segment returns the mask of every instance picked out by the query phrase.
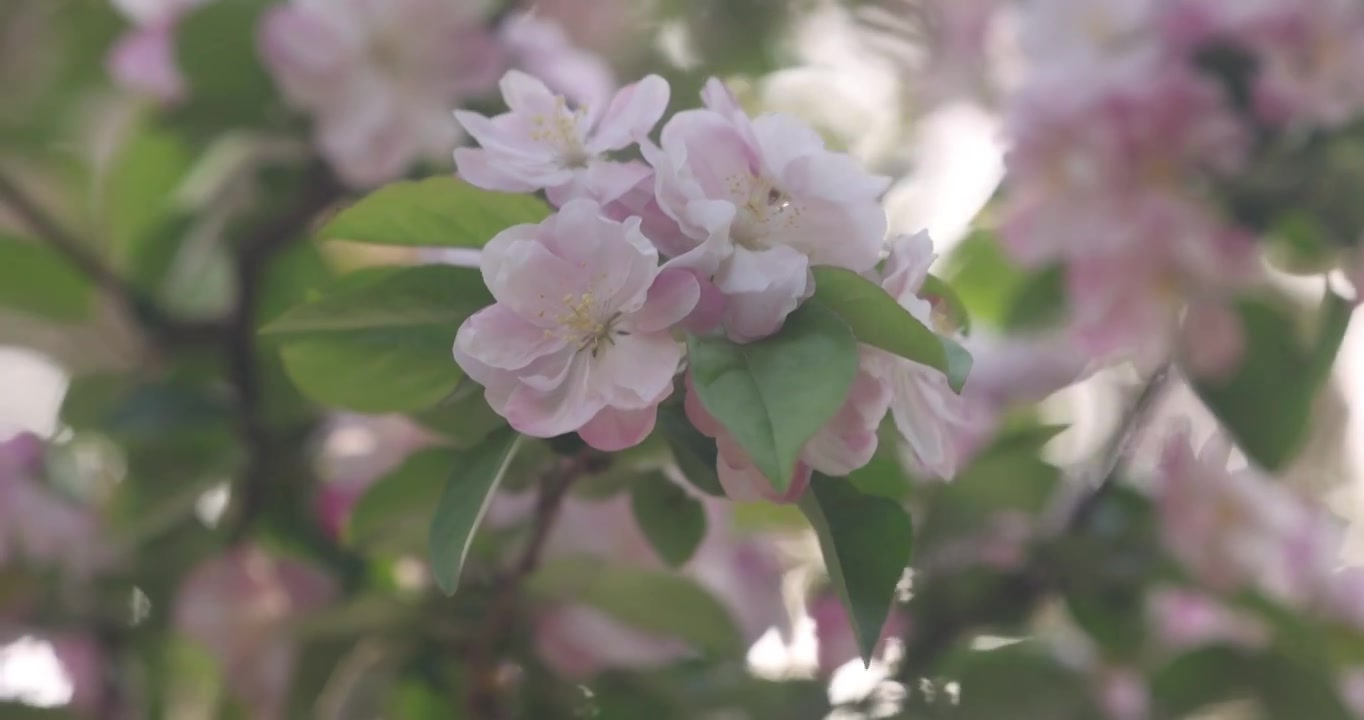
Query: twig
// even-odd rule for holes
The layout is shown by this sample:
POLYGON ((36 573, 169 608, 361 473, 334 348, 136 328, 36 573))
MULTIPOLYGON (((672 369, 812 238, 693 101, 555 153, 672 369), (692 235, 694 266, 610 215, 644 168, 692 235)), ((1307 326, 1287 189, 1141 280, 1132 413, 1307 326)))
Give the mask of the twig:
POLYGON ((469 712, 478 720, 501 720, 505 717, 497 662, 498 648, 515 620, 521 585, 539 566, 549 537, 565 499, 573 483, 595 459, 590 452, 560 459, 540 481, 538 497, 532 518, 532 534, 516 561, 494 583, 493 600, 480 632, 472 641, 468 656, 470 675, 467 703, 469 712))
POLYGON ((258 292, 265 272, 274 256, 303 236, 312 220, 341 194, 341 189, 325 166, 318 164, 305 177, 303 193, 292 208, 271 222, 242 244, 237 253, 235 267, 237 300, 221 339, 228 365, 227 374, 236 394, 237 431, 247 452, 247 466, 238 486, 238 499, 230 535, 239 540, 267 505, 273 441, 261 408, 263 398, 257 356, 258 292))

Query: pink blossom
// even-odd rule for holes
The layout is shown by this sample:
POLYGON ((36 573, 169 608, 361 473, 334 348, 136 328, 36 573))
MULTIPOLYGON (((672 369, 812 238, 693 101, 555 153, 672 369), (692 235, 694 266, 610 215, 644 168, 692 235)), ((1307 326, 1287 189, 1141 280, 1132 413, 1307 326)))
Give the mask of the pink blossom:
POLYGON ((414 451, 436 444, 438 438, 402 415, 372 416, 340 413, 328 423, 320 456, 318 473, 321 480, 316 500, 317 510, 322 527, 335 537, 340 537, 356 502, 374 483, 399 466, 414 451))
POLYGON ((175 31, 179 18, 192 9, 212 0, 115 0, 114 5, 122 14, 133 22, 135 27, 116 42, 107 59, 107 67, 115 82, 126 89, 168 103, 181 99, 185 92, 184 81, 175 58, 175 31))
POLYGON ((514 192, 527 192, 544 189, 556 205, 583 196, 605 202, 620 196, 648 175, 643 164, 612 162, 605 157, 609 152, 622 150, 646 138, 665 110, 670 96, 667 82, 655 74, 619 90, 608 101, 571 107, 565 96, 554 94, 541 80, 513 69, 502 78, 501 91, 510 111, 492 118, 467 111, 456 111, 455 118, 482 147, 456 149, 455 160, 461 177, 473 184, 487 189, 514 192))
POLYGON ((57 491, 44 483, 42 466, 44 453, 42 441, 32 434, 21 434, 0 444, 0 565, 13 563, 57 567, 75 576, 86 576, 109 561, 108 550, 101 537, 101 525, 95 512, 61 496, 57 491))
MULTIPOLYGON (((500 38, 508 50, 514 65, 542 81, 554 92, 564 96, 578 106, 592 106, 607 104, 617 85, 615 75, 609 64, 595 53, 576 47, 558 23, 539 14, 520 13, 506 20, 500 31, 500 38)), ((575 7, 574 12, 581 12, 582 8, 575 7)))
MULTIPOLYGON (((857 639, 843 604, 835 592, 826 589, 808 602, 807 612, 814 623, 817 642, 817 662, 820 675, 828 676, 850 661, 860 657, 857 639)), ((873 657, 884 654, 889 638, 902 638, 909 629, 909 619, 898 609, 893 609, 882 629, 873 657)))
POLYGON ((263 59, 289 103, 313 116, 316 142, 342 179, 356 186, 375 185, 399 176, 416 160, 447 157, 456 144, 459 130, 448 114, 461 100, 489 89, 502 65, 500 50, 487 29, 478 4, 432 0, 295 0, 267 11, 259 36, 263 59))
POLYGON ((175 605, 175 623, 182 632, 203 645, 222 667, 229 688, 249 708, 250 716, 267 720, 283 720, 296 651, 288 624, 328 604, 336 593, 335 581, 315 568, 300 561, 272 557, 257 547, 239 547, 199 565, 182 583, 175 605))
POLYGON ((890 179, 869 175, 849 156, 828 151, 819 135, 791 115, 768 114, 750 120, 719 80, 711 80, 703 93, 706 108, 676 113, 663 128, 660 147, 642 146, 655 172, 657 200, 662 210, 675 220, 692 247, 672 261, 671 266, 690 268, 712 281, 727 301, 722 320, 729 337, 744 343, 776 332, 786 316, 814 291, 809 267, 822 265, 842 267, 861 272, 870 270, 879 259, 887 222, 878 200, 890 179))
POLYGON ((654 427, 657 405, 670 394, 683 349, 670 330, 691 312, 700 294, 695 279, 684 271, 659 271, 657 252, 639 230, 638 218, 621 223, 602 217, 596 202, 575 199, 542 224, 513 226, 490 240, 482 255, 482 277, 498 303, 473 315, 459 328, 454 347, 455 359, 469 376, 484 386, 490 406, 521 432, 539 438, 577 431, 591 446, 612 452, 641 442, 654 427))
POLYGON ((1149 719, 1150 694, 1145 678, 1138 672, 1130 668, 1120 667, 1108 667, 1098 670, 1096 694, 1099 707, 1108 720, 1145 720, 1149 719))
MULTIPOLYGON (((773 626, 786 633, 790 625, 781 590, 782 568, 773 545, 764 537, 739 535, 732 527, 728 503, 702 498, 708 521, 708 533, 692 558, 679 572, 712 594, 732 615, 745 643, 752 644, 773 626)), ((585 678, 610 668, 654 668, 691 656, 694 651, 678 639, 635 629, 590 606, 569 602, 544 607, 536 622, 536 645, 541 656, 557 673, 570 678, 585 678)), ((547 563, 559 558, 591 556, 606 564, 669 573, 636 524, 626 495, 603 500, 570 499, 566 502, 547 542, 547 563)), ((516 496, 498 496, 488 516, 503 525, 523 519, 532 510, 516 496)))
POLYGON ((804 445, 796 471, 784 493, 776 491, 771 481, 758 470, 747 453, 732 436, 705 408, 693 388, 691 376, 687 377, 688 392, 683 404, 688 418, 700 433, 717 440, 717 476, 728 497, 738 501, 766 500, 781 503, 798 501, 807 489, 813 470, 832 476, 844 476, 867 464, 875 453, 878 443, 877 430, 886 413, 890 398, 885 386, 868 372, 859 370, 847 397, 836 415, 804 445))
POLYGON ((105 663, 104 655, 95 637, 84 633, 67 632, 47 638, 64 674, 72 689, 71 706, 80 712, 91 716, 101 708, 106 688, 105 673, 115 671, 105 663))
POLYGON ((1148 611, 1154 635, 1163 647, 1173 652, 1181 652, 1208 644, 1227 644, 1252 649, 1261 647, 1269 640, 1268 629, 1252 616, 1230 609, 1220 601, 1208 595, 1180 588, 1168 587, 1155 589, 1148 597, 1148 611))
MULTIPOLYGON (((863 352, 865 370, 885 384, 890 394, 890 410, 898 430, 905 440, 916 464, 923 472, 947 479, 956 473, 959 454, 955 449, 961 438, 970 433, 975 423, 970 408, 959 394, 952 390, 945 374, 938 370, 867 346, 863 352)), ((935 319, 930 301, 918 296, 935 256, 931 238, 924 232, 909 236, 899 236, 891 243, 891 252, 884 265, 881 277, 881 285, 903 308, 928 327, 948 331, 935 319)))
POLYGON ((1339 530, 1323 512, 1289 490, 1251 470, 1232 472, 1225 468, 1230 447, 1223 439, 1215 437, 1195 456, 1185 428, 1172 433, 1164 449, 1155 493, 1166 546, 1198 580, 1216 590, 1228 590, 1254 585, 1282 602, 1299 603, 1320 597, 1329 588, 1340 539, 1339 530))

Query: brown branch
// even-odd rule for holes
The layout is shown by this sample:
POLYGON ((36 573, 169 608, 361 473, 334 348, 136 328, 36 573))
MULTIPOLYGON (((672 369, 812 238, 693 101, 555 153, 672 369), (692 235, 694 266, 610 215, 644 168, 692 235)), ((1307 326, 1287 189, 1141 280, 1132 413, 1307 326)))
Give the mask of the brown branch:
POLYGON ((596 461, 595 453, 586 451, 575 456, 559 458, 555 465, 540 480, 538 497, 531 521, 531 535, 515 562, 495 580, 489 612, 483 623, 481 632, 473 638, 467 657, 470 674, 466 707, 476 720, 503 720, 507 715, 502 700, 504 693, 500 677, 499 650, 516 619, 522 583, 539 567, 551 532, 573 482, 596 461))

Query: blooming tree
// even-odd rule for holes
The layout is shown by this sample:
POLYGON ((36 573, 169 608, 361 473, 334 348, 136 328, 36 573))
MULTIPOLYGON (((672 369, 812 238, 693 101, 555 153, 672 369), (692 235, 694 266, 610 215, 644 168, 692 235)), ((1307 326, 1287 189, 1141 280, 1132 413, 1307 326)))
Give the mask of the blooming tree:
POLYGON ((181 718, 827 718, 1137 720, 1191 717, 1364 718, 1364 576, 1342 559, 1348 527, 1327 508, 1318 483, 1287 482, 1335 422, 1318 413, 1363 282, 1364 4, 1356 0, 880 0, 815 7, 751 0, 672 3, 428 0, 14 0, 0 10, 0 307, 0 341, 44 351, 70 376, 52 433, 19 432, 0 443, 0 717, 181 718), (891 39, 886 67, 915 119, 947 101, 971 103, 1000 122, 1006 174, 965 239, 949 247, 887 212, 909 166, 864 163, 798 113, 770 111, 751 82, 781 69, 804 13, 835 13, 859 45, 891 39), (1104 425, 1086 416, 1060 425, 1044 400, 1122 374, 1136 379, 1104 425), (36 643, 51 651, 62 702, 12 692, 5 652, 36 643), (1161 407, 1185 389, 1214 432, 1206 443, 1161 407), (848 667, 875 668, 874 689, 852 698, 833 682, 848 667), (1101 435, 1082 454, 1059 452, 1058 436, 1101 435))

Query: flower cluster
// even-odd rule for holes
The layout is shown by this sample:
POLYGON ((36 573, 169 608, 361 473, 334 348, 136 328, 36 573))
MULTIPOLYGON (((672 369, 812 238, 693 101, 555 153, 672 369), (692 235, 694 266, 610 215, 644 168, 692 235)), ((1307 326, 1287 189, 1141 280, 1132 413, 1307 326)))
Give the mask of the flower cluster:
MULTIPOLYGON (((1225 3, 1214 0, 1182 0, 1178 2, 1042 0, 1020 10, 1027 73, 1006 111, 1013 146, 1007 160, 1011 181, 1002 239, 1017 261, 1033 267, 1064 264, 1072 325, 1085 347, 1098 354, 1126 353, 1168 342, 1183 307, 1199 313, 1199 325, 1226 328, 1233 321, 1216 317, 1225 296, 1257 281, 1256 231, 1233 218, 1213 188, 1247 170, 1268 133, 1335 127, 1364 108, 1359 71, 1363 66, 1364 7, 1349 1, 1225 3)), ((1232 332, 1189 332, 1191 342, 1227 346, 1229 351, 1193 348, 1201 357, 1236 359, 1234 326, 1232 332)))
MULTIPOLYGON (((816 133, 791 116, 770 113, 751 119, 719 80, 709 82, 702 95, 704 108, 680 111, 665 122, 657 146, 648 138, 670 99, 667 82, 653 75, 617 91, 603 107, 579 103, 526 74, 512 70, 500 83, 509 112, 492 118, 461 110, 455 116, 481 147, 456 150, 458 172, 468 182, 487 189, 512 192, 543 191, 559 211, 540 224, 511 227, 490 240, 481 256, 482 277, 498 303, 468 318, 455 339, 454 356, 467 375, 485 387, 488 403, 518 431, 541 438, 576 432, 591 446, 612 452, 638 444, 653 430, 658 405, 670 396, 685 355, 679 332, 722 333, 737 344, 757 341, 779 332, 787 316, 814 293, 813 266, 845 268, 873 279, 910 314, 929 327, 943 326, 920 293, 934 255, 927 234, 895 238, 881 269, 887 222, 878 200, 888 180, 865 173, 849 156, 827 150, 816 133), (621 158, 619 152, 636 145, 647 162, 621 158)), ((967 425, 965 406, 942 372, 864 345, 858 375, 840 412, 806 444, 790 492, 780 495, 691 391, 686 399, 686 413, 699 430, 719 441, 718 475, 731 496, 790 500, 801 495, 812 470, 842 476, 868 463, 877 447, 877 430, 889 410, 924 472, 949 478, 954 472, 953 436, 967 425)))

